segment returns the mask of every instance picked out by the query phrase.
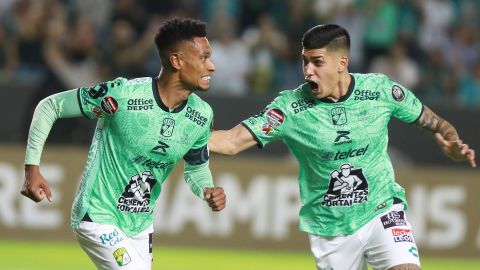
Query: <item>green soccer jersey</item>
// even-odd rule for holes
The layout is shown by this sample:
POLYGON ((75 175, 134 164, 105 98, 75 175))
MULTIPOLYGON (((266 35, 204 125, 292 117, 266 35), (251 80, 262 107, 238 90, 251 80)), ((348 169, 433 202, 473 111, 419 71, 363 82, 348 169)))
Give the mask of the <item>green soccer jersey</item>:
POLYGON ((94 221, 98 223, 116 225, 129 236, 137 234, 153 223, 153 209, 160 193, 162 184, 179 160, 183 158, 191 164, 197 165, 209 162, 207 145, 213 114, 210 106, 196 95, 192 93, 186 102, 172 111, 165 106, 159 97, 156 80, 149 78, 140 78, 132 80, 120 78, 100 84, 90 88, 78 88, 78 99, 82 112, 88 119, 99 118, 84 172, 72 207, 72 228, 76 227, 86 213, 94 221))
POLYGON ((387 152, 388 136, 387 125, 392 116, 408 123, 414 123, 421 114, 423 105, 410 91, 381 74, 351 74, 352 80, 347 93, 337 103, 327 99, 315 99, 307 83, 294 90, 281 92, 259 115, 253 116, 242 122, 253 135, 260 147, 274 140, 282 140, 299 162, 299 183, 302 206, 300 213, 300 230, 317 235, 331 236, 352 234, 378 214, 388 209, 395 197, 406 203, 404 189, 395 182, 393 168, 387 152))

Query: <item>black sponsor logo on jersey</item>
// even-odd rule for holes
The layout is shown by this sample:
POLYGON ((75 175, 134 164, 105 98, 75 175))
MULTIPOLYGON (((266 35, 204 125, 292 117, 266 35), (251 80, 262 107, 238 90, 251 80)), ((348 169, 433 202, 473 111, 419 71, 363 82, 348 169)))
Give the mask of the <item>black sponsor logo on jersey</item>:
POLYGON ((302 99, 303 100, 298 100, 292 103, 291 102, 291 107, 292 107, 295 114, 306 110, 313 107, 314 106, 314 102, 312 100, 308 100, 302 99))
POLYGON ((116 100, 112 97, 110 96, 106 96, 101 102, 101 106, 104 112, 108 113, 108 114, 112 115, 117 112, 118 108, 118 104, 116 100))
POLYGON ((332 124, 338 126, 345 125, 347 122, 346 110, 345 107, 336 107, 331 110, 332 124))
POLYGON ((156 161, 146 156, 142 155, 138 155, 131 160, 131 162, 135 164, 139 164, 146 167, 150 169, 164 169, 171 165, 169 162, 160 161, 156 161))
MULTIPOLYGON (((104 97, 108 92, 108 87, 106 83, 103 83, 96 85, 88 89, 87 91, 90 97, 94 99, 99 99, 97 98, 104 97)), ((112 82, 111 87, 115 86, 114 85, 112 82)))
POLYGON ((157 180, 153 178, 153 175, 151 171, 145 171, 139 174, 133 175, 130 179, 129 183, 125 186, 124 191, 117 201, 117 209, 123 212, 134 213, 141 213, 150 212, 150 198, 151 192, 154 187, 157 183, 157 180))
POLYGON ((171 137, 173 133, 175 125, 175 120, 171 118, 165 118, 162 123, 160 134, 165 137, 171 137))
POLYGON ((345 151, 339 151, 335 154, 334 159, 335 160, 340 160, 348 158, 352 158, 364 155, 367 151, 369 147, 369 143, 367 146, 360 148, 350 148, 349 150, 345 151))
POLYGON ((135 111, 142 110, 149 110, 153 109, 153 99, 143 99, 139 98, 137 99, 129 99, 127 103, 127 110, 131 110, 135 111))
POLYGON ((394 240, 394 242, 414 242, 414 240, 410 229, 402 228, 394 228, 391 230, 394 240))
POLYGON ((402 226, 406 226, 407 224, 404 217, 404 212, 402 211, 390 211, 390 212, 380 217, 383 227, 386 229, 391 227, 402 226))
POLYGON ((268 124, 270 125, 274 128, 279 126, 283 123, 285 118, 283 113, 281 110, 277 109, 271 109, 266 112, 265 116, 268 124))
POLYGON ((393 85, 392 90, 392 96, 394 99, 395 100, 399 102, 404 100, 405 98, 405 93, 403 89, 399 86, 397 85, 393 85))
POLYGON ((207 120, 207 118, 203 116, 200 112, 188 106, 186 109, 185 117, 186 117, 192 121, 196 124, 202 127, 206 124, 207 120))
POLYGON ((378 100, 380 96, 380 92, 379 91, 363 90, 355 90, 354 93, 354 100, 378 100))
POLYGON ((167 150, 169 147, 169 145, 161 141, 158 141, 158 144, 150 151, 155 154, 166 155, 167 151, 167 150))
POLYGON ((330 173, 330 182, 329 187, 326 193, 323 197, 322 205, 330 207, 337 206, 343 207, 346 206, 350 206, 368 201, 368 183, 361 168, 355 169, 351 164, 345 163, 340 166, 339 170, 335 170, 330 173))
POLYGON ((335 131, 337 132, 337 136, 335 140, 334 139, 334 144, 337 145, 345 144, 353 142, 352 141, 352 140, 349 136, 350 132, 348 131, 335 131))

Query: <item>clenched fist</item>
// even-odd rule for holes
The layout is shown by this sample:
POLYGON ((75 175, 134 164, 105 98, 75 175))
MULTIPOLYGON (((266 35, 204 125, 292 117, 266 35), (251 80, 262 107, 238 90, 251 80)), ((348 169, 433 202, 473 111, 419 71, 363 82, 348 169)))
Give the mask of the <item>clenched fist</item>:
POLYGON ((205 188, 204 191, 204 197, 209 206, 211 207, 213 211, 220 211, 224 209, 226 204, 226 196, 222 187, 216 187, 214 188, 205 188))

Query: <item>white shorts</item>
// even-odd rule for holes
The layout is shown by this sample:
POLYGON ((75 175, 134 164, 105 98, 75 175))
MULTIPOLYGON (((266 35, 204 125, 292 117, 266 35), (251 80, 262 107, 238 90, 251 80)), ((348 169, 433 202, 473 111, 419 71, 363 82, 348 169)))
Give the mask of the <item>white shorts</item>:
POLYGON ((394 266, 405 264, 413 264, 420 265, 418 249, 413 237, 410 223, 406 220, 403 204, 394 204, 390 210, 375 217, 355 233, 351 235, 331 237, 325 237, 309 234, 309 238, 312 252, 315 258, 317 269, 333 269, 337 270, 348 269, 367 269, 367 263, 371 265, 374 269, 388 269, 394 266))
POLYGON ((101 224, 85 221, 81 221, 74 231, 77 239, 81 246, 99 270, 151 270, 152 264, 152 247, 153 225, 139 234, 133 237, 127 237, 118 227, 111 225, 101 224))

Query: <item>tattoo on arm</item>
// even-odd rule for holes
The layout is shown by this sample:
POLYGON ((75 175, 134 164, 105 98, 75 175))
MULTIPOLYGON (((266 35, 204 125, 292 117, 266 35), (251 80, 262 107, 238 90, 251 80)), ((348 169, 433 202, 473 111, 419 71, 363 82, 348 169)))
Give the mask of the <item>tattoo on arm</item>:
POLYGON ((421 116, 415 124, 433 133, 439 133, 443 135, 445 139, 451 141, 459 139, 458 133, 452 125, 447 121, 437 115, 426 106, 424 106, 424 110, 421 116))

